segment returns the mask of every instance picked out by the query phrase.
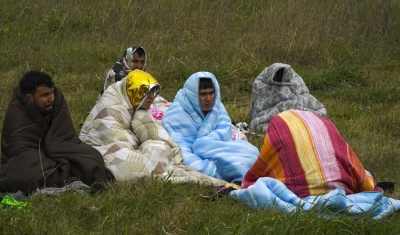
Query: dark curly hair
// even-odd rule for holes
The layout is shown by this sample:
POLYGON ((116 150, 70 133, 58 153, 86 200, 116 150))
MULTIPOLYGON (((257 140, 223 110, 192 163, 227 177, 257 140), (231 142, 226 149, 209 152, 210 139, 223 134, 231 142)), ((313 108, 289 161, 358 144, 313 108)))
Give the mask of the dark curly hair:
POLYGON ((51 77, 47 74, 43 72, 37 71, 27 71, 29 72, 25 73, 19 82, 21 93, 26 94, 32 94, 32 95, 36 92, 36 88, 40 86, 43 86, 51 88, 54 87, 54 84, 51 77))

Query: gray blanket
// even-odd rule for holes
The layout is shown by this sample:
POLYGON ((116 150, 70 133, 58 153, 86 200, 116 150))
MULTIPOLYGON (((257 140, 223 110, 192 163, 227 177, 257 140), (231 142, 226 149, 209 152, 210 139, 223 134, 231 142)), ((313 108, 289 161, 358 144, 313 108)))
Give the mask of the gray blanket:
POLYGON ((325 107, 315 97, 310 94, 308 89, 302 78, 287 64, 275 63, 264 69, 260 75, 255 80, 252 87, 252 93, 250 107, 250 117, 251 119, 250 126, 253 130, 265 132, 270 121, 273 115, 277 114, 290 109, 313 111, 321 116, 326 117, 327 113, 325 107))

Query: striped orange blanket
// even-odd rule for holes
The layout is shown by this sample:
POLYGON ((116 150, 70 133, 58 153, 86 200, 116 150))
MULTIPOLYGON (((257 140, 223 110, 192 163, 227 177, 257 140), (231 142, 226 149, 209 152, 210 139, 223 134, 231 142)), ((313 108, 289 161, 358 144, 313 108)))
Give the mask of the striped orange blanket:
POLYGON ((327 118, 321 117, 310 111, 289 110, 273 116, 267 130, 263 146, 257 160, 251 168, 246 174, 243 180, 242 188, 246 188, 254 183, 260 177, 270 177, 275 178, 282 182, 299 197, 302 198, 312 195, 322 195, 336 188, 341 187, 345 189, 346 194, 351 194, 364 191, 382 191, 377 187, 371 174, 365 169, 352 149, 342 137, 334 124, 327 118))

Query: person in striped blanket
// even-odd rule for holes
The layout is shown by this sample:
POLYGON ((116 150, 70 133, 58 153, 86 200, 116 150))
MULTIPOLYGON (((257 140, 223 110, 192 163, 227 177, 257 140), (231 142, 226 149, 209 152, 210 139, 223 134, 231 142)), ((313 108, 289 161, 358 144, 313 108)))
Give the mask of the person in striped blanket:
POLYGON ((289 189, 300 198, 304 198, 308 196, 314 196, 323 195, 337 188, 343 188, 346 194, 352 194, 367 191, 377 191, 384 192, 381 188, 377 186, 372 176, 364 167, 352 149, 340 134, 337 128, 328 118, 319 116, 314 111, 303 111, 291 109, 280 113, 273 116, 268 126, 264 142, 257 160, 246 174, 242 184, 242 189, 246 189, 255 183, 259 178, 266 177, 274 178, 280 181, 289 189))
POLYGON ((164 128, 169 132, 175 142, 181 147, 183 154, 183 163, 188 166, 205 174, 213 177, 225 180, 229 182, 241 182, 244 175, 253 164, 257 158, 259 152, 257 148, 247 141, 239 139, 232 140, 231 120, 220 98, 220 88, 216 78, 212 73, 206 72, 198 72, 191 75, 186 81, 182 89, 180 89, 171 105, 165 113, 161 123, 164 128))

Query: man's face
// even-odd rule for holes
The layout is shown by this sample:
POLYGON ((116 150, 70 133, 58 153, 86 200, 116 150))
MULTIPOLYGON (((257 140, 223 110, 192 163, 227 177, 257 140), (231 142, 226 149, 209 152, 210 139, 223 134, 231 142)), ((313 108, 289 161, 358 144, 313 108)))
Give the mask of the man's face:
POLYGON ((206 88, 204 89, 200 89, 199 91, 200 101, 200 105, 203 112, 207 112, 211 110, 213 106, 215 97, 214 88, 206 88))
POLYGON ((44 86, 40 86, 36 88, 36 93, 35 91, 34 95, 28 94, 26 95, 31 102, 34 102, 35 106, 45 115, 51 114, 53 110, 54 98, 54 88, 55 87, 51 88, 44 86))
POLYGON ((133 70, 138 69, 143 70, 145 62, 145 55, 140 56, 136 53, 134 53, 133 55, 132 64, 133 62, 132 69, 133 70))
POLYGON ((155 98, 155 94, 154 90, 156 89, 152 88, 154 89, 151 89, 148 93, 146 98, 141 106, 141 108, 146 110, 149 109, 150 109, 150 107, 155 98))

